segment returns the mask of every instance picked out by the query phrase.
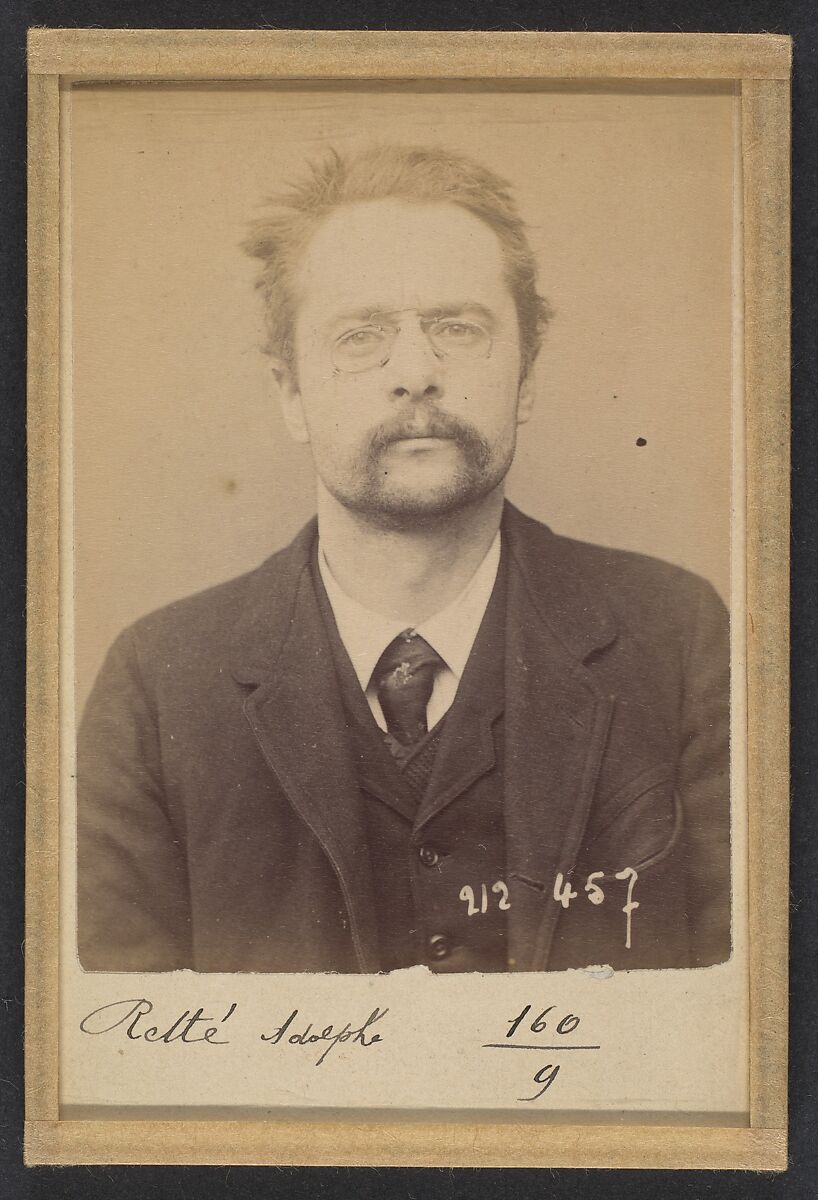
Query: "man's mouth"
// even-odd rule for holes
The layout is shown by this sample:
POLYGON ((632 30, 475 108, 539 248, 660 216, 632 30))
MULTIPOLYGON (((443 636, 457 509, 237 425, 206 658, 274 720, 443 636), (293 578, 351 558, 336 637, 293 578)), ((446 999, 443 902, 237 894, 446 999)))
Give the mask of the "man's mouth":
POLYGON ((390 442, 390 446, 397 446, 409 448, 414 446, 420 448, 432 448, 432 444, 445 444, 453 442, 457 440, 449 436, 444 436, 428 433, 426 434, 407 434, 390 442))
POLYGON ((379 457, 390 452, 402 456, 426 456, 430 458, 437 453, 450 455, 454 448, 477 464, 488 454, 488 447, 476 432, 459 423, 453 418, 448 418, 438 414, 431 414, 428 421, 396 420, 394 424, 384 426, 372 436, 369 447, 369 458, 372 463, 377 463, 379 457))
POLYGON ((412 441, 426 441, 430 440, 439 441, 452 441, 457 439, 452 434, 432 431, 407 431, 394 437, 391 441, 395 442, 412 441))

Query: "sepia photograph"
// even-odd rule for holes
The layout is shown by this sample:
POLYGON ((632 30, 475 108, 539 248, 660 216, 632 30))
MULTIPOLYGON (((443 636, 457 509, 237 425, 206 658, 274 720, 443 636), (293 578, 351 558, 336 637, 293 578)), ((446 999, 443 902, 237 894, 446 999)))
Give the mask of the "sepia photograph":
MULTIPOLYGON (((208 294, 199 292, 209 262, 236 250, 229 223, 195 242, 199 265, 183 308, 207 308, 216 389, 230 393, 230 460, 224 461, 223 413, 178 379, 137 369, 136 356, 191 358, 172 305, 158 322, 161 294, 139 329, 127 318, 133 376, 121 359, 126 313, 100 297, 84 256, 86 229, 116 293, 131 292, 149 238, 190 237, 214 199, 194 176, 181 228, 155 158, 183 153, 172 114, 196 106, 194 93, 142 91, 115 98, 141 177, 155 170, 156 200, 121 227, 123 132, 119 120, 89 163, 90 125, 107 111, 105 91, 74 97, 75 341, 75 445, 139 410, 112 387, 106 346, 146 408, 181 405, 187 420, 144 417, 156 461, 188 486, 205 483, 183 440, 206 442, 211 467, 245 492, 264 465, 241 439, 275 438, 287 473, 313 474, 315 515, 282 549, 276 487, 255 491, 274 553, 253 570, 143 615, 116 639, 82 712, 77 760, 79 952, 85 970, 388 971, 421 963, 438 972, 560 970, 604 962, 616 968, 696 967, 726 961, 730 952, 729 646, 727 609, 708 579, 682 566, 702 520, 709 526, 698 556, 722 584, 728 576, 733 95, 716 93, 434 97, 376 91, 358 98, 240 93, 235 106, 287 113, 302 142, 285 139, 286 158, 261 141, 251 165, 271 186, 242 243, 257 266, 269 379, 269 411, 254 410, 251 427, 217 332, 230 321, 216 274, 208 294), (588 242, 542 199, 530 231, 519 211, 509 160, 530 197, 542 173, 577 195, 566 153, 581 159, 611 123, 642 139, 657 190, 671 190, 685 229, 669 223, 663 194, 644 215, 654 236, 688 244, 649 247, 663 282, 645 287, 641 260, 614 283, 610 243, 589 263, 588 242), (536 407, 544 409, 529 444, 527 493, 559 491, 562 511, 613 509, 629 547, 660 540, 667 558, 578 539, 516 505, 506 479, 536 407), (618 308, 606 325, 614 339, 590 402, 540 380, 568 374, 548 327, 570 321, 579 340, 589 318, 570 303, 581 290, 618 308), (567 407, 579 423, 606 422, 591 440, 600 471, 577 480, 584 461, 560 442, 567 407), (400 137, 414 114, 430 143, 362 138, 363 109, 387 110, 400 137), (579 285, 569 299, 549 277, 548 245, 571 235, 579 285), (477 124, 504 133, 505 153, 466 154, 477 124), (623 359, 655 355, 649 317, 662 326, 668 356, 623 374, 623 359), (560 110, 596 127, 553 145, 560 110), (675 477, 657 504, 651 491, 651 456, 675 477), (656 140, 663 125, 679 139, 671 175, 666 147, 656 140), (309 109, 340 132, 320 139, 310 128, 309 109), (99 220, 116 212, 118 255, 99 220), (637 478, 619 495, 612 475, 630 469, 637 478), (683 330, 668 328, 679 305, 686 311, 683 330), (85 182, 102 164, 109 186, 85 182), (281 174, 273 164, 305 159, 281 174), (533 170, 523 164, 538 138, 533 170)), ((140 462, 138 481, 117 472, 101 518, 86 475, 77 480, 78 626, 100 622, 100 572, 165 578, 170 538, 163 534, 114 547, 131 561, 113 564, 91 532, 124 516, 128 490, 156 470, 140 462)), ((171 540, 206 542, 198 554, 211 576, 223 571, 211 500, 198 525, 193 503, 171 540)), ((153 482, 151 506, 171 525, 180 510, 153 482)), ((593 215, 592 237, 617 197, 608 188, 593 215)))
MULTIPOLYGON (((59 856, 55 1034, 59 1040, 58 1124, 68 1138, 123 1137, 132 1162, 143 1159, 129 1126, 184 1120, 202 1141, 171 1161, 257 1161, 206 1148, 205 1126, 243 1120, 248 1141, 270 1122, 355 1119, 414 1123, 417 1148, 383 1160, 363 1133, 359 1161, 473 1161, 432 1147, 448 1120, 518 1130, 518 1163, 546 1161, 531 1139, 540 1128, 614 1127, 639 1157, 646 1125, 739 1138, 758 1118, 758 1044, 750 1022, 763 922, 776 929, 775 905, 759 913, 759 819, 772 819, 776 789, 757 807, 758 644, 766 636, 754 553, 761 490, 757 453, 756 162, 746 156, 754 93, 742 76, 755 40, 689 43, 691 69, 646 67, 639 34, 617 54, 604 35, 561 35, 577 66, 536 78, 521 39, 473 47, 442 33, 431 49, 405 34, 416 70, 364 35, 321 35, 312 61, 290 32, 246 40, 242 70, 220 70, 216 40, 168 36, 180 69, 104 70, 92 32, 76 30, 59 96, 59 355, 59 856), (320 59, 338 36, 375 49, 369 73, 320 59), (285 56, 279 77, 252 64, 268 44, 285 56), (448 44, 460 65, 446 76, 439 55, 448 44)), ((328 1125, 319 1158, 283 1146, 262 1161, 344 1161, 328 1125)), ((757 65, 786 87, 781 47, 764 44, 757 65)), ((667 1132, 678 1161, 694 1152, 667 1132)))

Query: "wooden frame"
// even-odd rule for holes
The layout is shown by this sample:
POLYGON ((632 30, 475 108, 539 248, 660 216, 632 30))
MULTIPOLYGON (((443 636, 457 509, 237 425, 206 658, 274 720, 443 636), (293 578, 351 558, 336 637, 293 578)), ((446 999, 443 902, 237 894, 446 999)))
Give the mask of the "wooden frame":
POLYGON ((782 1169, 786 1166, 788 710, 788 392, 789 38, 768 35, 549 34, 54 30, 30 31, 30 68, 29 579, 26 1054, 26 1153, 29 1164, 133 1163, 529 1166, 782 1169), (58 1101, 58 769, 59 521, 60 86, 75 80, 382 78, 534 79, 546 75, 560 78, 727 79, 741 82, 744 209, 744 356, 747 465, 747 664, 750 869, 750 1119, 748 1128, 542 1125, 412 1121, 310 1122, 308 1139, 300 1122, 60 1120, 58 1101))

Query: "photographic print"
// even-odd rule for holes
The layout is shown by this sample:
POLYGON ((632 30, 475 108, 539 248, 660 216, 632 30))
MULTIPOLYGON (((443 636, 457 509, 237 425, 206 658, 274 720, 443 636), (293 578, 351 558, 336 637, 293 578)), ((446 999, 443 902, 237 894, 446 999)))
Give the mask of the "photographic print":
POLYGON ((366 1120, 491 1121, 521 1137, 574 1124, 636 1138, 641 1123, 739 1134, 751 1121, 752 822, 747 765, 749 522, 747 307, 746 106, 740 75, 630 78, 624 64, 617 77, 449 78, 430 67, 417 78, 344 78, 324 66, 313 78, 75 78, 60 91, 60 464, 59 1125, 78 1129, 243 1119, 249 1136, 269 1122, 366 1120))

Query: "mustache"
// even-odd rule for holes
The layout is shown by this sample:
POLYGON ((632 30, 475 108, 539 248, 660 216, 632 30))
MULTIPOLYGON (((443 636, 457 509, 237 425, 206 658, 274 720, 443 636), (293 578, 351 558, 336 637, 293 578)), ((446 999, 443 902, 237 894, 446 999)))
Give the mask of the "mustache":
POLYGON ((473 461, 487 461, 490 454, 489 444, 477 430, 467 422, 443 411, 435 410, 419 415, 404 414, 380 425, 370 436, 368 450, 370 457, 376 457, 393 443, 406 439, 427 437, 455 441, 473 461))

